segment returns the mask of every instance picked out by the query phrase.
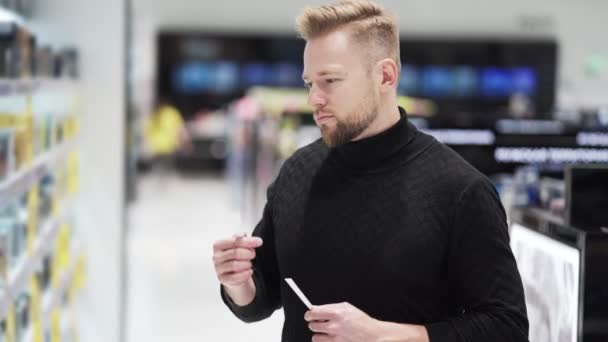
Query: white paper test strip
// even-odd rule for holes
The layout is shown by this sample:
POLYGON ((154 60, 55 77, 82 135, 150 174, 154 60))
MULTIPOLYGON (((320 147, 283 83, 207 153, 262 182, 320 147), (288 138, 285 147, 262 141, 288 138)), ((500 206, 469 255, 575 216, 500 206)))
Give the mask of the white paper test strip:
POLYGON ((305 295, 303 293, 291 278, 284 278, 287 283, 296 294, 306 306, 308 309, 312 309, 312 305, 305 295))

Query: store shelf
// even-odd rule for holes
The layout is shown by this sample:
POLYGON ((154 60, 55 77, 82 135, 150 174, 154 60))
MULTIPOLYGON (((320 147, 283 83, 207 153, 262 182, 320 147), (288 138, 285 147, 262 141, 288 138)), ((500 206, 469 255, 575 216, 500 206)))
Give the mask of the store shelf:
POLYGON ((76 82, 71 79, 36 78, 27 80, 23 79, 12 79, 0 78, 0 97, 4 97, 16 95, 26 96, 29 95, 35 95, 43 91, 52 91, 71 90, 76 86, 76 82))
POLYGON ((4 79, 0 79, 0 96, 24 95, 23 96, 32 94, 40 85, 39 81, 33 80, 18 80, 4 79))
MULTIPOLYGON (((70 284, 76 270, 76 260, 83 252, 83 246, 79 243, 75 243, 70 253, 74 257, 68 269, 64 271, 61 276, 58 288, 48 290, 43 296, 41 310, 41 326, 43 333, 50 328, 50 320, 52 313, 55 308, 61 308, 62 299, 68 291, 70 284)), ((61 331, 65 331, 73 318, 69 310, 62 312, 61 327, 61 331)), ((34 341, 32 328, 30 327, 24 335, 23 342, 32 342, 34 341)))
POLYGON ((23 168, 7 178, 7 179, 0 183, 0 208, 4 207, 12 200, 28 191, 34 183, 38 181, 57 160, 66 154, 74 145, 74 141, 70 141, 59 144, 36 158, 31 166, 23 168))
POLYGON ((33 252, 30 254, 22 257, 19 261, 14 271, 9 273, 9 281, 6 288, 0 291, 0 319, 4 319, 7 314, 9 306, 16 298, 22 290, 27 288, 28 282, 44 257, 51 249, 66 214, 73 204, 69 200, 60 214, 55 217, 49 219, 43 224, 39 234, 34 243, 33 252))
POLYGON ((77 258, 83 253, 83 249, 81 243, 75 243, 70 252, 72 258, 70 266, 61 274, 58 289, 51 288, 44 294, 42 302, 42 328, 46 327, 50 324, 49 320, 54 309, 60 307, 62 303, 62 299, 69 289, 70 283, 73 278, 76 268, 77 258))

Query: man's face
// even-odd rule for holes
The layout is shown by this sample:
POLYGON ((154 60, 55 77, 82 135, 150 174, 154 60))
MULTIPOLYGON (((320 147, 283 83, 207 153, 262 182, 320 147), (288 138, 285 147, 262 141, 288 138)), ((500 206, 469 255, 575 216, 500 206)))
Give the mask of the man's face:
POLYGON ((315 121, 321 130, 323 139, 328 146, 333 147, 346 143, 360 136, 365 130, 376 118, 378 114, 379 98, 379 91, 374 85, 371 70, 371 61, 365 61, 365 53, 358 45, 350 42, 348 30, 337 30, 327 34, 308 40, 304 53, 304 68, 303 79, 309 89, 309 103, 313 108, 315 121))

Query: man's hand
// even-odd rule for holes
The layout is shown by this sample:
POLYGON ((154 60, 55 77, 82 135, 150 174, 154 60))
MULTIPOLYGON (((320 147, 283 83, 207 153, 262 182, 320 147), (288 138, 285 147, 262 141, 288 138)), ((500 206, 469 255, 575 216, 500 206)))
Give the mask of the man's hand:
POLYGON ((215 242, 213 248, 213 261, 218 279, 234 302, 239 305, 245 305, 252 301, 255 295, 255 285, 252 279, 253 270, 252 267, 252 261, 256 255, 255 249, 262 245, 262 239, 258 237, 235 236, 231 238, 215 242))
POLYGON ((426 328, 423 326, 385 322, 374 319, 359 309, 348 303, 341 303, 319 306, 315 306, 305 314, 305 320, 309 322, 309 327, 315 334, 312 340, 314 342, 430 342, 426 328))
POLYGON ((315 306, 305 314, 305 320, 309 322, 309 328, 315 333, 312 342, 372 342, 377 340, 376 335, 379 321, 372 318, 359 309, 348 303, 342 303, 319 306, 315 306))

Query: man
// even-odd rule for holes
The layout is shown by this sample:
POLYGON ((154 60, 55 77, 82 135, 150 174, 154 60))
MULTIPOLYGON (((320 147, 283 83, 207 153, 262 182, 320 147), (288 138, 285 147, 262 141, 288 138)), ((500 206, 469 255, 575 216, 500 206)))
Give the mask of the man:
POLYGON ((303 78, 309 89, 309 101, 314 110, 314 119, 321 130, 323 139, 301 149, 285 162, 277 178, 268 190, 268 198, 262 218, 251 237, 240 236, 216 242, 214 246, 214 260, 224 302, 243 322, 261 321, 283 306, 285 317, 282 340, 287 342, 310 341, 425 341, 508 342, 527 341, 528 327, 522 284, 509 244, 505 212, 491 183, 454 152, 410 124, 404 111, 396 105, 396 92, 400 71, 398 30, 394 19, 375 3, 347 1, 335 5, 306 9, 298 19, 298 30, 306 42, 303 78), (292 278, 315 306, 309 311, 286 283, 284 278, 292 278))

